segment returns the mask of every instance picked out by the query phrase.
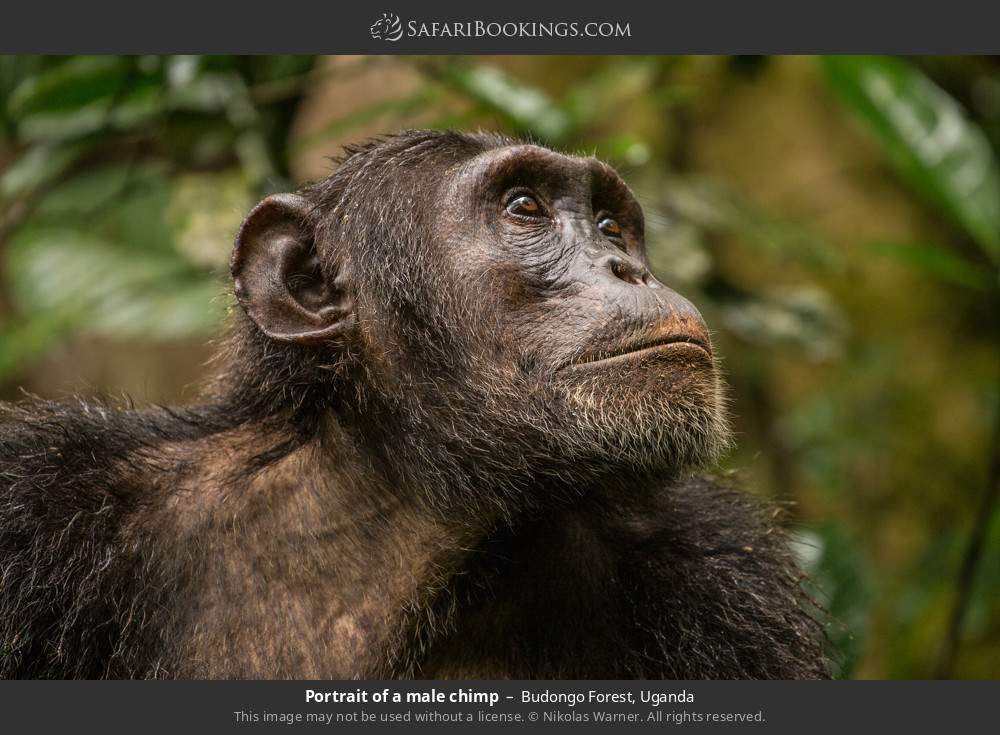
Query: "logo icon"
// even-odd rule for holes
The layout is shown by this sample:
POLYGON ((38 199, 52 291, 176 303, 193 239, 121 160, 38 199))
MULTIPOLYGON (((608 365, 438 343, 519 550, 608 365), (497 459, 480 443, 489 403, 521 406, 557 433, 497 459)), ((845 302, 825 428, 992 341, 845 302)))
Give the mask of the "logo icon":
POLYGON ((370 26, 370 34, 373 39, 393 42, 399 40, 403 34, 403 29, 399 16, 391 13, 383 13, 381 18, 370 26))

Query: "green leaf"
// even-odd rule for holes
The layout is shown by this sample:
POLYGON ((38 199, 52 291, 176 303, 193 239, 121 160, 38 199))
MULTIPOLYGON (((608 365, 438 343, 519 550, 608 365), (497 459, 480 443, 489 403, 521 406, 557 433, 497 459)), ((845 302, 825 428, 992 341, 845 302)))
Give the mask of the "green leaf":
POLYGON ((7 168, 0 177, 0 200, 14 198, 30 192, 55 180, 67 171, 87 150, 89 146, 79 143, 50 144, 34 146, 7 168))
MULTIPOLYGON (((38 68, 44 63, 44 57, 33 55, 0 55, 0 100, 9 100, 11 95, 24 79, 37 72, 38 68)), ((5 106, 0 102, 0 142, 7 138, 13 138, 14 128, 13 122, 9 117, 5 106)))
POLYGON ((775 288, 757 298, 740 300, 722 305, 719 311, 725 327, 748 342, 766 347, 782 347, 796 350, 817 361, 832 359, 841 353, 844 339, 848 331, 846 319, 826 292, 816 287, 801 286, 794 288, 775 288))
POLYGON ((886 242, 872 242, 868 246, 873 253, 896 260, 920 273, 957 286, 982 291, 990 290, 994 285, 994 277, 985 268, 981 268, 954 254, 943 246, 920 243, 886 242))
POLYGON ((844 271, 845 263, 842 254, 810 229, 783 218, 777 217, 757 208, 744 197, 722 182, 699 176, 670 177, 662 188, 665 193, 662 198, 666 209, 681 219, 709 232, 726 232, 739 238, 762 254, 778 258, 791 258, 817 270, 838 273, 844 271))
POLYGON ((118 247, 143 253, 161 251, 172 255, 176 242, 164 215, 173 193, 168 163, 157 158, 137 161, 115 161, 87 168, 57 184, 41 198, 23 227, 50 226, 67 226, 72 230, 79 229, 94 237, 113 243, 118 247))
POLYGON ((120 206, 124 200, 123 193, 130 177, 134 175, 132 163, 115 161, 85 167, 80 171, 55 183, 39 202, 34 215, 48 219, 58 218, 70 222, 78 222, 80 218, 90 216, 102 207, 120 206))
POLYGON ((28 77, 12 93, 8 102, 8 113, 16 121, 19 137, 25 141, 62 140, 81 137, 106 128, 130 129, 145 122, 162 109, 162 95, 158 76, 144 73, 127 58, 110 56, 81 56, 70 58, 55 66, 28 77))
POLYGON ((117 338, 163 339, 215 332, 224 312, 221 283, 193 271, 178 255, 129 250, 91 235, 67 228, 25 228, 12 240, 8 263, 11 297, 20 314, 71 314, 72 326, 117 338))
POLYGON ((71 111, 114 95, 121 87, 128 74, 128 63, 122 56, 72 56, 59 64, 28 77, 13 91, 8 102, 8 109, 12 116, 19 118, 42 112, 71 111))
POLYGON ((638 98, 648 98, 652 95, 676 93, 677 87, 672 84, 657 84, 657 75, 662 61, 656 58, 616 57, 606 57, 600 68, 581 76, 569 86, 562 99, 562 106, 572 119, 576 127, 592 127, 596 124, 613 123, 620 115, 623 106, 638 98))
POLYGON ((571 118, 542 91, 518 81, 502 70, 491 66, 456 66, 447 71, 444 78, 458 89, 504 115, 519 128, 550 142, 557 142, 566 139, 571 129, 571 118))
MULTIPOLYGON (((248 91, 242 78, 235 72, 202 72, 190 79, 182 76, 183 82, 179 83, 172 78, 168 96, 170 108, 205 113, 217 113, 226 111, 231 107, 247 100, 248 91)), ((179 76, 180 72, 173 72, 178 67, 168 65, 168 71, 179 76)))
POLYGON ((986 136, 966 115, 958 103, 908 62, 896 58, 857 56, 832 56, 821 59, 830 86, 876 137, 895 168, 909 183, 954 220, 979 244, 991 259, 1000 263, 1000 168, 986 136))

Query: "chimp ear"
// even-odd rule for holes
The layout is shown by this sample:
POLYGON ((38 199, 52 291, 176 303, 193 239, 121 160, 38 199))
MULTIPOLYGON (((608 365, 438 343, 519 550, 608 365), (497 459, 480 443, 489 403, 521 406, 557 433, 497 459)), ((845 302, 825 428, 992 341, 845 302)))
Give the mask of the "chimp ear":
POLYGON ((248 215, 237 236, 231 266, 237 299, 247 314, 264 333, 277 341, 299 343, 315 343, 343 337, 353 320, 353 305, 347 291, 343 272, 336 275, 332 283, 325 277, 316 251, 313 233, 308 223, 308 202, 298 194, 277 194, 264 199, 248 215))

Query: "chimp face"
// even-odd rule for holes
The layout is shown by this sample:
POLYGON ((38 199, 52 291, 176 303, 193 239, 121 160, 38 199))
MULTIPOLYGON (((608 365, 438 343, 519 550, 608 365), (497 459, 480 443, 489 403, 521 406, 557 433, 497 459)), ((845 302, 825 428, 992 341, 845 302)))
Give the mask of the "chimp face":
POLYGON ((699 311, 686 299, 659 282, 648 269, 641 207, 619 175, 599 160, 569 157, 533 145, 513 145, 485 152, 469 160, 443 182, 442 204, 447 223, 443 257, 450 256, 460 284, 476 284, 476 297, 502 318, 498 328, 514 351, 507 356, 553 390, 561 428, 633 464, 689 464, 705 461, 718 452, 726 437, 719 382, 708 331, 699 311))
POLYGON ((338 389, 361 396, 381 395, 393 420, 438 435, 448 426, 450 452, 483 453, 492 444, 498 453, 516 445, 525 465, 532 437, 545 438, 546 450, 620 466, 680 468, 713 459, 727 439, 720 382, 707 329, 695 306, 651 275, 644 247, 642 211, 629 189, 612 169, 595 159, 570 157, 539 147, 479 136, 416 132, 353 152, 332 178, 300 194, 271 197, 256 207, 241 230, 233 262, 237 297, 264 334, 278 342, 308 344, 339 353, 328 361, 352 362, 351 384, 338 389))

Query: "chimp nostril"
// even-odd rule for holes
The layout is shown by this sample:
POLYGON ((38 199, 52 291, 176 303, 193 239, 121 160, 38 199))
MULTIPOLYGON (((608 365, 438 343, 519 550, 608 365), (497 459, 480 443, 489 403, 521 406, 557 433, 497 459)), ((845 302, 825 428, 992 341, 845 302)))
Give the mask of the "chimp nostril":
POLYGON ((638 264, 617 256, 609 256, 606 263, 613 276, 620 280, 633 285, 647 285, 649 278, 649 273, 645 268, 638 264))

